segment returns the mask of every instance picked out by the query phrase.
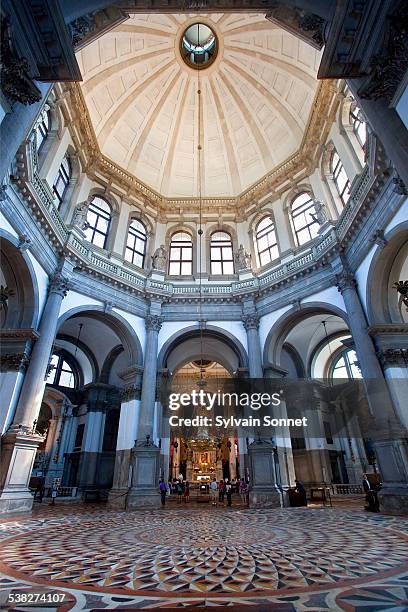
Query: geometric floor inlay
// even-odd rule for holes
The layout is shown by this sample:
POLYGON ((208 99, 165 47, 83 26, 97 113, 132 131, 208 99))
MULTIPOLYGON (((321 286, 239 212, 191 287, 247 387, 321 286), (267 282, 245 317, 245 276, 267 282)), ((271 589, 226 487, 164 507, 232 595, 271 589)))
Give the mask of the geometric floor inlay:
POLYGON ((313 509, 235 510, 208 507, 201 509, 170 508, 129 513, 110 511, 101 507, 92 510, 71 508, 58 513, 7 522, 0 525, 1 572, 4 579, 64 590, 74 596, 77 604, 67 605, 67 609, 158 607, 166 603, 173 606, 226 605, 276 604, 281 610, 408 610, 408 519, 335 509, 313 509))

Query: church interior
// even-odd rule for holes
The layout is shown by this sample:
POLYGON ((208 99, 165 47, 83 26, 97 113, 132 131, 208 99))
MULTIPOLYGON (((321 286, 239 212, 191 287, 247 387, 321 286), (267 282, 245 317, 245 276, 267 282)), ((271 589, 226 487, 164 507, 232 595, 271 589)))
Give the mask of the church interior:
MULTIPOLYGON (((12 610, 34 605, 57 610, 79 610, 225 606, 285 610, 408 610, 408 6, 402 0, 3 0, 1 8, 0 176, 0 607, 12 610), (224 431, 202 425, 190 428, 173 427, 166 401, 169 393, 191 389, 248 388, 285 388, 313 426, 247 430, 238 424, 224 431), (220 483, 229 483, 225 500, 220 483)), ((293 416, 288 398, 276 413, 283 418, 293 416)), ((198 408, 181 414, 206 415, 198 408)))

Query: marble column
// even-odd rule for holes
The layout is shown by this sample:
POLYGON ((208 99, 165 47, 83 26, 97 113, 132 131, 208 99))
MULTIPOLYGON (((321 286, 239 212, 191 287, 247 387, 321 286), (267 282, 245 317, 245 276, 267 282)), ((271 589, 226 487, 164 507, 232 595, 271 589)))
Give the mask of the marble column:
POLYGON ((23 383, 12 427, 21 425, 32 428, 34 421, 38 418, 45 387, 45 381, 47 369, 56 333, 60 308, 62 301, 69 289, 69 283, 67 278, 59 272, 52 279, 49 286, 48 297, 43 312, 39 329, 40 336, 35 344, 30 358, 30 362, 23 383))
POLYGON ((147 316, 145 323, 147 333, 146 336, 146 341, 144 365, 141 396, 141 409, 139 421, 138 440, 144 443, 148 434, 151 442, 153 438, 154 415, 156 394, 157 363, 158 341, 158 335, 162 325, 162 318, 157 314, 147 316))
POLYGON ((0 513, 31 511, 33 498, 29 489, 29 482, 37 448, 43 437, 35 432, 35 422, 38 417, 44 392, 46 372, 56 332, 61 303, 69 288, 68 280, 59 269, 50 282, 48 297, 43 311, 39 328, 39 337, 35 344, 31 354, 30 361, 22 386, 19 400, 12 424, 3 436, 1 441, 2 449, 0 465, 0 513))
POLYGON ((156 394, 158 336, 162 323, 162 317, 156 312, 151 311, 145 322, 147 332, 146 339, 143 378, 142 383, 140 413, 137 438, 131 452, 132 474, 132 481, 130 490, 127 497, 127 508, 135 508, 145 506, 158 506, 158 484, 160 469, 160 449, 153 443, 154 423, 154 417, 156 394))
POLYGON ((352 334, 367 395, 367 399, 374 421, 371 427, 372 431, 365 431, 366 435, 372 439, 380 472, 384 484, 380 494, 381 508, 390 513, 408 512, 408 447, 406 439, 406 430, 399 421, 371 338, 368 333, 367 324, 352 272, 345 267, 337 277, 338 290, 342 293, 349 321, 349 327, 352 334))
POLYGON ((359 95, 359 90, 364 88, 365 78, 359 79, 348 79, 347 83, 369 123, 371 127, 381 142, 388 156, 392 161, 397 171, 405 186, 408 186, 408 131, 395 108, 392 107, 384 97, 374 100, 367 97, 361 98, 359 95))
POLYGON ((380 351, 380 359, 384 369, 384 373, 397 414, 404 427, 408 430, 408 412, 407 408, 408 386, 408 350, 401 348, 387 348, 380 351))
POLYGON ((31 125, 32 125, 44 102, 44 99, 48 94, 51 88, 50 83, 42 83, 37 81, 35 84, 40 90, 43 97, 40 101, 27 106, 17 102, 13 103, 12 107, 12 111, 6 114, 0 126, 0 146, 2 153, 0 160, 0 183, 4 179, 15 156, 31 125))
POLYGON ((262 358, 259 335, 259 316, 255 313, 247 313, 243 315, 242 319, 247 335, 249 369, 250 378, 263 378, 262 358))

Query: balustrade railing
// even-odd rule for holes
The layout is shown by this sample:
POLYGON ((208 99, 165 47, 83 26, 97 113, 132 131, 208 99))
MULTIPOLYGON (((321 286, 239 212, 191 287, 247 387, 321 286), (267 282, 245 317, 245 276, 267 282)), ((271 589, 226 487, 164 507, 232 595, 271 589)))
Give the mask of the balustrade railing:
MULTIPOLYGON (((62 243, 74 250, 86 264, 99 271, 143 291, 158 292, 173 296, 190 295, 198 295, 201 289, 196 285, 190 285, 182 282, 151 279, 132 271, 128 262, 114 262, 93 250, 89 244, 64 224, 55 205, 52 192, 44 180, 39 177, 38 172, 35 142, 32 140, 27 143, 26 153, 22 155, 25 170, 23 180, 29 183, 30 191, 35 193, 39 203, 45 210, 47 215, 62 243)), ((349 202, 345 207, 335 227, 314 241, 313 245, 300 253, 290 261, 285 262, 253 278, 221 284, 215 283, 203 284, 201 290, 203 294, 208 296, 241 294, 271 287, 275 284, 317 262, 328 250, 334 246, 345 232, 349 223, 354 216, 362 198, 366 196, 373 179, 367 166, 355 182, 349 202)), ((23 186, 22 192, 27 188, 23 186)))

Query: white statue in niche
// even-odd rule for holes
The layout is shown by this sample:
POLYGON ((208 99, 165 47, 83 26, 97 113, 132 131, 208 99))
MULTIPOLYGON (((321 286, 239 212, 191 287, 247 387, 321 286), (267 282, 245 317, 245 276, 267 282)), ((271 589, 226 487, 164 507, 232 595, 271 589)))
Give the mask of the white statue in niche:
POLYGON ((153 269, 165 272, 166 270, 167 256, 166 249, 164 245, 160 245, 156 250, 152 258, 153 263, 152 264, 153 269))
POLYGON ((241 244, 236 254, 235 255, 235 260, 238 270, 245 270, 250 268, 251 266, 251 254, 246 251, 246 250, 242 244, 241 244))
POLYGON ((319 200, 315 200, 314 202, 314 206, 315 212, 310 214, 313 220, 316 221, 320 225, 322 225, 328 221, 327 209, 325 204, 319 200))
POLYGON ((76 227, 82 231, 84 231, 89 228, 89 224, 87 221, 87 215, 89 206, 92 199, 90 196, 86 201, 81 202, 76 205, 72 221, 72 225, 76 227))

